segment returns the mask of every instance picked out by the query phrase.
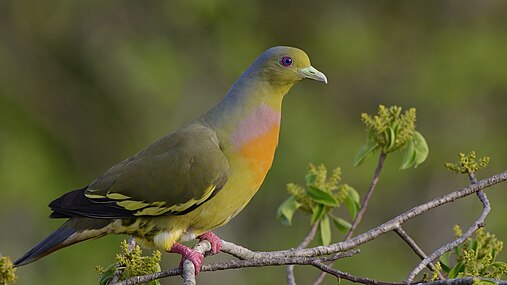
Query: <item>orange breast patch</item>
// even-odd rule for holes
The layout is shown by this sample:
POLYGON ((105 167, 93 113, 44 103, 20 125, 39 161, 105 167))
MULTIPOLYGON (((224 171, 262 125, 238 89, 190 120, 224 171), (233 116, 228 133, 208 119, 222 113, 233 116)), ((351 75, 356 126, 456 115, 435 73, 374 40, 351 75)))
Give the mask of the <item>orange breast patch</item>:
POLYGON ((268 131, 246 143, 240 148, 240 154, 248 160, 252 171, 254 172, 255 178, 255 182, 260 186, 272 164, 274 158, 274 154, 278 143, 279 131, 280 127, 279 124, 274 124, 268 131))

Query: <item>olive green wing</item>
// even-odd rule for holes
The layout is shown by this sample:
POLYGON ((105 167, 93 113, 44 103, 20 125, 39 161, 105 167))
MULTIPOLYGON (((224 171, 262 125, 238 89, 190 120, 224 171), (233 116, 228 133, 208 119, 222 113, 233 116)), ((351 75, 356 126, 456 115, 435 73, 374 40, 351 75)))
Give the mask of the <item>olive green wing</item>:
POLYGON ((218 139, 214 131, 200 124, 192 124, 177 131, 165 137, 134 156, 123 161, 114 166, 88 186, 68 193, 52 202, 50 206, 54 212, 51 216, 56 218, 61 217, 83 216, 97 218, 124 218, 146 216, 155 216, 167 214, 181 215, 193 210, 212 198, 226 184, 229 173, 229 166, 228 161, 220 148, 218 139))

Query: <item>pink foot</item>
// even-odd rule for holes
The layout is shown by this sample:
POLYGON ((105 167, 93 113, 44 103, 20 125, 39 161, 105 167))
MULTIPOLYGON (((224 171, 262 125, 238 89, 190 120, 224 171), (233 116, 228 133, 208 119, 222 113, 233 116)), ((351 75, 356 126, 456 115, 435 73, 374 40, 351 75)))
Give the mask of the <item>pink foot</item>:
POLYGON ((213 255, 218 253, 221 249, 222 245, 221 239, 211 231, 208 231, 203 234, 197 237, 200 240, 206 240, 210 242, 211 246, 211 251, 208 251, 213 255))
POLYGON ((181 254, 182 258, 180 264, 180 269, 181 267, 182 269, 184 260, 187 259, 193 263, 195 268, 195 274, 197 275, 200 271, 204 257, 204 255, 184 245, 177 243, 176 243, 171 247, 170 252, 181 254))

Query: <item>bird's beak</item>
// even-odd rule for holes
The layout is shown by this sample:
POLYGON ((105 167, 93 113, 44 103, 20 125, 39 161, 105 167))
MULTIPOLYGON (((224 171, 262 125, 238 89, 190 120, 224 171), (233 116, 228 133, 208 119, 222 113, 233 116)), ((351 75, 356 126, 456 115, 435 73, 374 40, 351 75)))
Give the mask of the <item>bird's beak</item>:
POLYGON ((317 81, 322 82, 327 84, 327 78, 324 74, 313 67, 311 66, 308 67, 299 69, 299 73, 305 78, 312 79, 317 81))

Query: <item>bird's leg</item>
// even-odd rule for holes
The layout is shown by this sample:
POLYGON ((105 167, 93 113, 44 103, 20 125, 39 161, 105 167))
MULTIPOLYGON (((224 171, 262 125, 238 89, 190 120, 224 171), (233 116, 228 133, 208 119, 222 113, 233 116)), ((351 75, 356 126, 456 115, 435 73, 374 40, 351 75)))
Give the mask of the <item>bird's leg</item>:
POLYGON ((174 243, 169 252, 177 253, 181 255, 182 257, 180 264, 180 268, 183 268, 183 263, 186 258, 194 264, 195 271, 195 274, 199 274, 204 257, 204 255, 184 245, 178 243, 174 243))
POLYGON ((221 239, 211 231, 208 231, 203 234, 198 236, 197 238, 200 240, 207 240, 211 245, 211 250, 207 253, 216 254, 221 250, 222 244, 221 239))

